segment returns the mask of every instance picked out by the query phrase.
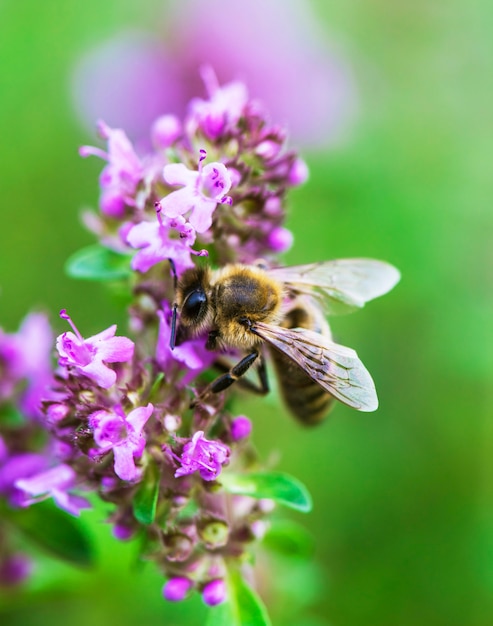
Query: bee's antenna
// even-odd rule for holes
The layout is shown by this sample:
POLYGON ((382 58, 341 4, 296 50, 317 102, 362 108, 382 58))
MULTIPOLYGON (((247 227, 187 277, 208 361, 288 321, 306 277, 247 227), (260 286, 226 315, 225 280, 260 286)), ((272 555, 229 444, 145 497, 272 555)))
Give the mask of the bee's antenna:
POLYGON ((172 314, 171 326, 170 343, 170 347, 172 351, 175 347, 176 333, 177 310, 177 305, 175 302, 173 305, 172 314))
MULTIPOLYGON (((172 351, 175 347, 176 337, 177 310, 178 306, 176 302, 174 302, 172 310, 171 330, 170 337, 170 347, 172 351)), ((176 266, 172 258, 169 259, 171 271, 173 277, 175 297, 176 297, 177 285, 178 280, 177 275, 176 266)))
POLYGON ((177 284, 178 280, 177 275, 176 266, 173 259, 169 258, 170 265, 171 271, 173 278, 173 283, 175 294, 177 290, 177 284))

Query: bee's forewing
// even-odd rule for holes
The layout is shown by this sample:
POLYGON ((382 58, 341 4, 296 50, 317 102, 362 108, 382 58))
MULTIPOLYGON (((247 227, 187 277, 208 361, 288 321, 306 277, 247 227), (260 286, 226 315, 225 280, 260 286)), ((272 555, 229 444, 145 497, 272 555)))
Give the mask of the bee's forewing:
POLYGON ((362 307, 365 303, 390 291, 400 279, 400 273, 395 267, 385 262, 373 259, 359 258, 341 259, 311 264, 272 269, 268 271, 269 275, 298 292, 318 296, 324 303, 330 313, 339 313, 362 307))
POLYGON ((302 368, 310 378, 341 402, 358 410, 368 412, 376 410, 378 406, 378 400, 373 380, 353 349, 336 344, 320 334, 301 328, 290 329, 263 323, 257 323, 252 330, 271 345, 284 354, 302 368))

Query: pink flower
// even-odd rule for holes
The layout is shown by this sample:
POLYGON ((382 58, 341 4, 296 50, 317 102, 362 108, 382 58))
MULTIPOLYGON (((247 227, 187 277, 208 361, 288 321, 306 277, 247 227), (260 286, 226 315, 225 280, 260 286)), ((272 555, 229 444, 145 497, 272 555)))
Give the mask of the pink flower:
POLYGON ((111 412, 101 410, 89 415, 89 424, 94 432, 94 439, 100 452, 105 453, 112 450, 114 454, 114 471, 122 480, 133 481, 139 477, 140 473, 135 464, 134 457, 140 457, 144 449, 146 440, 142 430, 155 408, 150 402, 146 407, 140 407, 133 410, 126 416, 118 406, 111 412))
POLYGON ((99 386, 106 389, 110 387, 116 382, 117 376, 115 371, 108 367, 105 363, 126 362, 132 359, 134 350, 134 343, 126 337, 115 337, 116 324, 98 334, 86 339, 82 337, 65 310, 61 310, 60 317, 69 321, 75 333, 69 331, 64 333, 57 338, 57 349, 60 356, 59 361, 60 365, 74 369, 77 373, 87 376, 99 386))
POLYGON ((248 93, 245 84, 239 81, 232 82, 220 87, 212 68, 205 66, 202 70, 201 74, 208 91, 209 99, 195 98, 191 100, 189 114, 187 120, 187 129, 193 134, 198 127, 209 139, 214 140, 227 132, 228 128, 235 126, 243 114, 246 105, 248 101, 248 93))
POLYGON ((219 475, 223 465, 229 461, 230 450, 226 445, 219 441, 213 441, 205 439, 203 431, 197 431, 193 436, 191 441, 185 444, 180 459, 181 467, 175 471, 175 477, 179 477, 191 474, 198 471, 202 479, 208 481, 215 480, 219 475))
POLYGON ((183 163, 169 164, 164 167, 163 175, 166 182, 171 185, 181 185, 185 188, 173 192, 163 198, 160 203, 165 216, 172 218, 191 212, 188 219, 192 227, 199 233, 203 233, 209 229, 212 223, 212 215, 218 203, 229 202, 230 200, 226 195, 231 187, 232 182, 230 174, 224 164, 216 162, 210 163, 203 167, 201 163, 205 156, 205 152, 201 151, 202 155, 198 171, 189 170, 183 163))
POLYGON ((132 269, 142 272, 146 272, 156 263, 169 259, 173 260, 177 273, 180 274, 186 269, 194 266, 190 255, 207 256, 206 250, 197 251, 192 249, 196 236, 195 231, 189 223, 181 216, 163 219, 160 213, 162 207, 158 206, 157 220, 153 222, 144 221, 133 226, 127 234, 126 239, 129 245, 140 250, 133 258, 131 264, 132 269))
POLYGON ((123 217, 125 205, 134 206, 137 187, 143 176, 143 166, 131 143, 123 130, 111 128, 101 121, 98 126, 101 136, 108 141, 108 152, 89 146, 82 146, 79 151, 81 156, 86 157, 91 155, 100 157, 109 163, 103 170, 100 177, 100 183, 102 190, 100 201, 100 206, 103 213, 113 217, 123 217))
POLYGON ((26 478, 18 479, 15 483, 16 488, 33 497, 29 498, 22 503, 26 506, 47 498, 51 496, 59 507, 73 515, 78 516, 81 510, 91 506, 85 498, 68 493, 68 490, 74 487, 76 480, 76 475, 74 470, 66 464, 60 465, 26 478))
POLYGON ((49 392, 48 388, 52 380, 51 355, 53 335, 50 325, 46 316, 41 313, 30 313, 24 320, 18 332, 14 334, 5 334, 0 330, 0 368, 2 372, 0 383, 0 398, 12 395, 16 387, 22 379, 27 380, 27 386, 21 397, 20 404, 21 410, 31 417, 39 417, 41 401, 48 398, 49 392))

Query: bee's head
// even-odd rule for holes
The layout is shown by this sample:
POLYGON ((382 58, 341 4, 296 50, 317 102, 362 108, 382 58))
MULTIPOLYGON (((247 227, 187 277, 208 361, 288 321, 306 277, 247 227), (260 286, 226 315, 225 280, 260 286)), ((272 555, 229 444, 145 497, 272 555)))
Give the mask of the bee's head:
POLYGON ((208 268, 203 268, 199 267, 187 270, 183 275, 178 285, 177 292, 177 303, 180 313, 180 324, 192 330, 196 334, 202 330, 205 321, 209 310, 209 305, 207 291, 209 272, 208 268))

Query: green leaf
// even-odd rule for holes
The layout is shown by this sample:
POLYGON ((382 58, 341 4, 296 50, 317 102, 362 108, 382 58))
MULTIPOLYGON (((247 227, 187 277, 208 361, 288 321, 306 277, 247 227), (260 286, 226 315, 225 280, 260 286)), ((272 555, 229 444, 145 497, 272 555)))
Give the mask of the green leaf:
POLYGON ((221 482, 227 491, 234 494, 245 495, 260 499, 265 498, 272 499, 291 508, 304 512, 309 512, 312 508, 312 502, 311 497, 305 486, 301 482, 287 474, 276 472, 259 472, 244 474, 236 474, 224 472, 221 476, 221 482))
POLYGON ((65 267, 66 272, 70 277, 81 279, 99 281, 107 281, 125 279, 131 275, 130 262, 130 256, 119 253, 96 244, 81 249, 72 255, 67 261, 65 267))
POLYGON ((144 476, 134 497, 133 502, 133 512, 136 519, 141 523, 146 525, 150 524, 154 521, 155 517, 160 484, 160 472, 157 464, 150 462, 147 467, 144 476))
POLYGON ((94 553, 92 544, 81 522, 58 508, 50 501, 44 501, 21 509, 1 508, 1 517, 7 520, 30 540, 44 550, 57 557, 76 565, 86 567, 94 564, 94 553))
POLYGON ((312 537, 304 527, 292 520, 273 520, 271 526, 263 539, 263 543, 268 549, 280 554, 290 557, 301 558, 308 558, 313 554, 314 548, 314 541, 312 537))
POLYGON ((228 576, 228 599, 221 604, 210 608, 206 624, 206 626, 271 626, 271 622, 264 604, 255 591, 248 586, 244 581, 240 573, 236 571, 231 571, 228 576))

